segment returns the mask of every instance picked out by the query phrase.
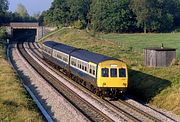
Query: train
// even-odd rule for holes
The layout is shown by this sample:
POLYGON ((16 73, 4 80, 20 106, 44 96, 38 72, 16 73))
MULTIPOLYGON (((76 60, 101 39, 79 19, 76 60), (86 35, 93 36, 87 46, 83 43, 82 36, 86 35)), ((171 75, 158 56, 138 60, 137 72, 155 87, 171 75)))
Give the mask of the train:
POLYGON ((88 50, 77 48, 57 42, 53 41, 46 41, 42 43, 42 53, 44 60, 51 63, 51 64, 59 70, 60 70, 67 73, 64 73, 69 77, 75 81, 79 83, 96 94, 100 96, 106 95, 111 96, 117 96, 123 94, 127 91, 128 83, 128 72, 126 63, 118 59, 114 58, 88 51, 88 50))

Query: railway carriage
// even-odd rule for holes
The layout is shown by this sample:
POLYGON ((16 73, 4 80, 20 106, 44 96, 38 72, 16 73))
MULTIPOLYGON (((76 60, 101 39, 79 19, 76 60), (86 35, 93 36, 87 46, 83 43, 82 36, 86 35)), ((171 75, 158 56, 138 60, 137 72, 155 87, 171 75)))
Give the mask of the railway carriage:
POLYGON ((80 49, 69 46, 59 43, 51 41, 47 41, 43 43, 43 57, 47 60, 58 66, 59 66, 67 71, 72 77, 76 77, 76 79, 79 79, 83 85, 94 92, 102 94, 114 94, 121 93, 126 91, 128 86, 128 76, 127 67, 125 63, 124 62, 114 58, 99 54, 87 51, 87 50, 80 49))

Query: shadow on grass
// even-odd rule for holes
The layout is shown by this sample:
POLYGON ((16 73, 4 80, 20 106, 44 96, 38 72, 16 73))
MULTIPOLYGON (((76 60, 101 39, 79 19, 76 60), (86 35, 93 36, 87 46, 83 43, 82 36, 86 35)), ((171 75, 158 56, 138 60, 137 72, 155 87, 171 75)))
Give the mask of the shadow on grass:
POLYGON ((163 79, 147 74, 143 73, 139 71, 134 71, 136 70, 129 69, 129 81, 128 94, 129 94, 134 97, 143 101, 144 102, 148 102, 154 97, 157 95, 164 89, 171 85, 171 82, 167 80, 163 79))

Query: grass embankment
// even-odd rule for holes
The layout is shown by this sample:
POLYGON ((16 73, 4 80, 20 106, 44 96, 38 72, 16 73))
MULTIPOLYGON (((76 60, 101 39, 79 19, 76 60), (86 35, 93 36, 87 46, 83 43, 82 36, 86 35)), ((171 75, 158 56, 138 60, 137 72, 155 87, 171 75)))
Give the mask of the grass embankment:
POLYGON ((161 46, 161 43, 164 43, 165 47, 172 47, 177 49, 177 56, 180 61, 180 42, 179 44, 180 37, 180 33, 164 34, 98 34, 95 39, 88 33, 84 30, 68 29, 63 29, 57 33, 47 38, 47 40, 54 40, 73 46, 80 48, 86 49, 91 51, 103 54, 123 60, 129 65, 129 87, 128 91, 131 95, 160 108, 164 108, 168 110, 172 111, 180 116, 180 65, 175 65, 165 68, 148 68, 143 66, 143 48, 147 47, 156 46, 161 46))
POLYGON ((17 77, 13 71, 11 67, 5 59, 5 55, 4 48, 3 49, 1 43, 0 46, 0 121, 15 121, 19 122, 28 121, 35 121, 39 122, 44 120, 43 119, 37 107, 33 101, 29 96, 21 84, 17 77))

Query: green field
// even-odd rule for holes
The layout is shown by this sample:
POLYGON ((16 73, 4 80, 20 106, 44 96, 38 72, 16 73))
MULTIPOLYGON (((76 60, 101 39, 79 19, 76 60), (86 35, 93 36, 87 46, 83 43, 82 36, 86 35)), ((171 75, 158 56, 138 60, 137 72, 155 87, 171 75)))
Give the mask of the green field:
POLYGON ((76 47, 103 54, 120 59, 124 61, 128 64, 129 68, 129 84, 128 93, 134 97, 135 97, 160 108, 163 108, 172 111, 180 116, 180 107, 179 109, 180 101, 180 65, 173 65, 169 67, 163 68, 148 68, 143 66, 143 48, 148 47, 160 46, 163 42, 165 47, 171 47, 177 49, 177 53, 178 61, 180 58, 180 51, 179 53, 180 45, 180 33, 158 34, 100 34, 102 33, 96 34, 96 37, 91 36, 92 34, 88 32, 88 33, 84 30, 68 29, 64 29, 51 36, 45 40, 53 40, 57 41, 76 47))
POLYGON ((0 121, 11 122, 15 122, 34 121, 39 122, 43 121, 43 118, 34 102, 29 96, 18 79, 16 75, 11 67, 5 59, 5 47, 4 49, 0 43, 0 121))
POLYGON ((180 60, 180 33, 162 33, 158 34, 101 34, 99 38, 106 39, 114 41, 120 45, 121 45, 128 48, 132 47, 132 49, 136 51, 141 52, 143 51, 143 48, 152 47, 161 47, 161 46, 163 42, 164 47, 174 48, 177 49, 177 59, 180 60))

